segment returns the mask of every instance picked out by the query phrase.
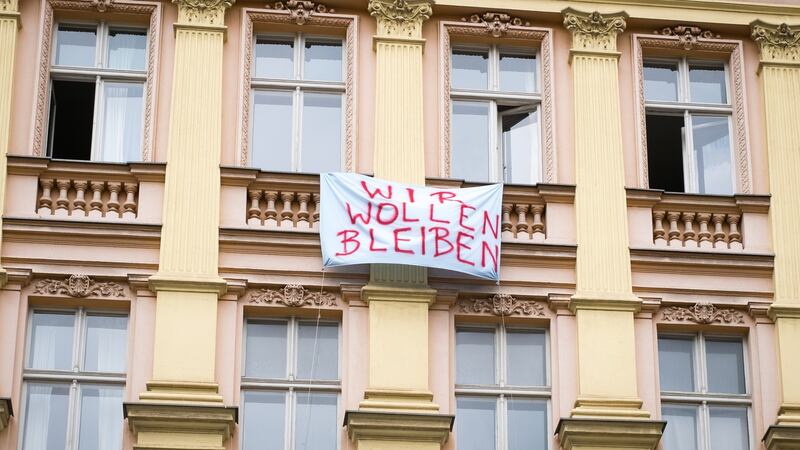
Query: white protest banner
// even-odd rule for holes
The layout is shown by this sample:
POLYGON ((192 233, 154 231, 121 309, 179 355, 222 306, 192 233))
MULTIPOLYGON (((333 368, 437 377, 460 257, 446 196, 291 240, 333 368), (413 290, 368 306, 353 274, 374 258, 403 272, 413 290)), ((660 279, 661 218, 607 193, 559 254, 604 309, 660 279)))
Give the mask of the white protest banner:
POLYGON ((370 263, 384 263, 413 265, 453 270, 492 280, 499 280, 500 250, 500 221, 502 194, 502 184, 460 189, 431 188, 390 182, 352 173, 325 173, 320 176, 321 193, 320 234, 324 267, 370 263))

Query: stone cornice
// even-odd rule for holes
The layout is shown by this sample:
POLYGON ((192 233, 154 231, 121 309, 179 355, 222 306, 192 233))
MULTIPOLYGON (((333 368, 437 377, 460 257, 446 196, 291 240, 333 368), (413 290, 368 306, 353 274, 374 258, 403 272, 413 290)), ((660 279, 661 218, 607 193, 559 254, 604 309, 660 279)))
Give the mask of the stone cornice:
POLYGON ((370 0, 368 6, 369 13, 377 19, 377 35, 383 37, 408 38, 417 39, 421 38, 422 23, 433 14, 431 3, 425 0, 370 0))
POLYGON ((219 27, 224 26, 224 18, 226 10, 232 6, 235 0, 172 0, 172 2, 178 5, 178 24, 183 25, 206 26, 212 26, 219 27))
POLYGON ((762 63, 774 63, 783 64, 800 65, 800 26, 791 27, 785 23, 778 25, 771 24, 758 20, 751 23, 751 36, 759 45, 761 52, 761 59, 762 63))
POLYGON ((572 34, 572 50, 582 52, 613 53, 617 52, 617 35, 625 30, 628 15, 623 12, 611 14, 602 14, 598 12, 587 13, 568 8, 562 12, 564 19, 563 24, 572 34))

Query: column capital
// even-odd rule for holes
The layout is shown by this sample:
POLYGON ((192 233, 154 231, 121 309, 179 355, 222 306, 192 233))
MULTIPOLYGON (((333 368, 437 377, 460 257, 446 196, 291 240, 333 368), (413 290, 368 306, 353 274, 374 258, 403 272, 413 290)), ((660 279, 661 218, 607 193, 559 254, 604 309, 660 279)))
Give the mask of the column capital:
POLYGON ((569 8, 562 11, 564 19, 564 25, 572 34, 572 51, 599 53, 615 53, 617 49, 617 35, 625 30, 628 15, 624 12, 609 14, 602 14, 597 11, 588 13, 569 8))
POLYGON ((432 16, 432 2, 425 0, 370 0, 368 6, 369 13, 377 19, 377 35, 383 37, 408 38, 417 39, 421 38, 422 23, 432 16))
POLYGON ((0 13, 18 13, 18 0, 0 0, 0 13))
POLYGON ((235 0, 172 0, 172 2, 178 5, 178 24, 183 25, 206 26, 211 26, 220 27, 224 26, 224 19, 225 13, 235 2, 235 0))
POLYGON ((800 66, 800 26, 790 26, 785 23, 778 25, 771 24, 758 20, 751 23, 751 36, 754 41, 759 44, 762 63, 771 63, 795 65, 800 66))

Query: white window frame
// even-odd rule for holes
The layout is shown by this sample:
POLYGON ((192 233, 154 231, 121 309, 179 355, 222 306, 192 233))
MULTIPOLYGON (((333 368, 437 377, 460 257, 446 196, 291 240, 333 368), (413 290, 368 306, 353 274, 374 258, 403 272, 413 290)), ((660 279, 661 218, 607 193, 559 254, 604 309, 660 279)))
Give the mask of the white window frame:
MULTIPOLYGON (((474 330, 493 331, 494 335, 495 355, 495 385, 469 385, 456 383, 454 391, 456 397, 475 397, 496 398, 495 445, 496 450, 506 450, 508 445, 507 424, 507 399, 519 398, 546 401, 546 422, 547 448, 552 449, 551 437, 553 432, 551 428, 552 404, 552 391, 549 330, 545 328, 517 325, 495 324, 457 323, 455 329, 460 330, 474 330), (507 330, 517 330, 543 333, 545 338, 545 386, 510 386, 506 385, 507 371, 507 330)), ((455 378, 457 382, 457 372, 455 378)))
MULTIPOLYGON (((342 416, 342 390, 341 386, 342 356, 342 322, 333 320, 316 320, 312 318, 292 317, 255 317, 245 318, 245 324, 243 328, 240 396, 241 414, 243 418, 246 405, 244 398, 246 391, 277 392, 285 392, 284 421, 284 450, 293 450, 295 442, 295 414, 298 396, 303 394, 324 393, 337 393, 337 424, 342 416), (299 323, 312 324, 316 323, 323 324, 337 324, 337 341, 338 349, 337 380, 314 380, 296 379, 294 375, 297 369, 297 347, 299 323), (247 332, 249 323, 287 323, 286 377, 277 379, 250 377, 246 376, 247 332)), ((336 449, 341 449, 341 429, 337 430, 336 449)), ((244 435, 243 430, 239 435, 241 440, 244 435)))
POLYGON ((748 445, 750 450, 758 448, 754 440, 753 419, 753 405, 751 389, 747 338, 742 336, 703 332, 691 333, 668 333, 658 333, 658 338, 667 338, 691 340, 693 344, 694 392, 684 392, 660 391, 661 408, 666 404, 671 405, 696 407, 698 411, 697 420, 697 435, 698 450, 711 450, 710 433, 710 407, 723 407, 727 406, 746 407, 748 424, 748 445), (745 394, 725 394, 708 392, 708 385, 705 348, 707 339, 735 342, 742 342, 743 366, 745 394))
MULTIPOLYGON (((73 308, 30 308, 26 324, 26 337, 22 377, 23 387, 21 395, 23 406, 20 416, 20 431, 17 449, 23 450, 28 387, 29 383, 69 385, 67 430, 65 439, 66 445, 65 450, 73 450, 78 448, 78 440, 80 428, 80 413, 81 385, 93 386, 102 385, 120 387, 123 391, 123 402, 126 397, 125 389, 127 377, 127 356, 130 350, 130 315, 126 312, 99 309, 73 308), (33 317, 35 313, 71 314, 75 317, 73 327, 72 367, 68 370, 29 369, 33 335, 33 317), (85 356, 87 316, 122 317, 127 318, 126 341, 126 372, 105 373, 81 371, 85 356)), ((123 435, 118 436, 122 445, 123 435)), ((119 421, 123 420, 121 415, 119 421)))
POLYGON ((684 192, 689 193, 699 193, 699 171, 693 154, 694 148, 692 116, 727 116, 732 189, 735 193, 737 188, 736 163, 734 153, 733 106, 731 102, 730 69, 728 60, 712 60, 689 58, 656 58, 645 57, 643 63, 646 67, 649 63, 668 64, 677 64, 677 101, 657 101, 647 100, 645 93, 642 94, 645 101, 645 113, 663 116, 682 116, 684 120, 684 131, 681 138, 683 146, 682 153, 684 184, 684 192), (722 66, 724 70, 726 100, 725 104, 690 102, 690 93, 689 65, 703 65, 722 66))
POLYGON ((542 183, 542 152, 543 140, 541 132, 541 125, 543 120, 541 106, 542 101, 541 74, 541 51, 535 47, 523 47, 493 44, 487 45, 470 45, 454 44, 451 48, 451 66, 446 69, 452 71, 452 53, 460 51, 473 51, 488 52, 487 89, 461 89, 451 86, 450 90, 451 104, 450 118, 455 117, 452 110, 454 102, 459 101, 483 102, 489 104, 488 130, 490 159, 490 182, 507 182, 508 173, 505 166, 505 152, 502 146, 502 116, 517 113, 538 111, 537 132, 539 139, 535 151, 534 160, 538 161, 538 173, 534 173, 532 177, 538 183, 542 183), (507 54, 517 54, 535 57, 535 92, 530 93, 518 92, 506 92, 500 90, 500 53, 507 54), (515 106, 511 109, 503 112, 498 112, 498 106, 515 106))
MULTIPOLYGON (((252 70, 250 100, 250 105, 255 105, 254 99, 256 91, 292 92, 291 172, 301 172, 302 151, 303 93, 340 94, 341 102, 341 116, 340 169, 344 170, 345 162, 345 108, 346 78, 347 64, 344 58, 346 54, 346 40, 337 36, 312 34, 298 33, 254 33, 252 46, 254 59, 258 39, 269 39, 293 41, 293 79, 261 78, 256 76, 255 64, 252 70), (342 68, 341 81, 308 81, 304 79, 304 53, 306 40, 311 40, 317 42, 335 42, 341 44, 342 52, 342 68)), ((254 135, 255 119, 255 108, 251 108, 249 120, 250 124, 249 134, 250 138, 248 158, 248 165, 252 167, 253 154, 257 151, 264 151, 255 148, 252 141, 254 135)))
MULTIPOLYGON (((92 127, 91 154, 90 161, 100 161, 101 151, 99 147, 103 140, 102 121, 104 117, 103 105, 105 104, 104 91, 105 82, 138 83, 142 85, 142 122, 140 152, 140 157, 146 144, 144 140, 145 114, 145 94, 147 87, 147 66, 141 70, 126 70, 106 68, 107 62, 107 53, 110 29, 119 30, 127 30, 145 33, 146 39, 145 55, 149 50, 150 43, 148 27, 115 22, 76 20, 54 22, 52 42, 51 46, 52 52, 50 64, 50 81, 48 85, 48 100, 47 111, 50 116, 50 105, 52 96, 54 80, 82 81, 86 82, 94 80, 95 84, 94 114, 92 127), (58 51, 58 30, 61 25, 96 29, 95 62, 95 67, 81 67, 56 65, 55 61, 58 51)), ((54 129, 51 116, 48 123, 46 154, 52 158, 52 149, 54 129)))

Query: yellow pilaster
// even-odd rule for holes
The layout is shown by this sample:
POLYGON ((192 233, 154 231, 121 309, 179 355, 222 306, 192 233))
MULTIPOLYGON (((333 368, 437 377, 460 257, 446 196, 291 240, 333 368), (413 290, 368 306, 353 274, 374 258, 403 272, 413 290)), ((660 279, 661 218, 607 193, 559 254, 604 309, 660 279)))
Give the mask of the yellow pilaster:
POLYGON ((800 181, 797 176, 800 165, 800 131, 796 125, 800 114, 800 27, 791 27, 785 24, 773 25, 757 21, 752 24, 752 37, 760 45, 761 55, 760 77, 763 88, 771 199, 770 212, 773 248, 775 254, 774 271, 774 302, 769 312, 776 324, 781 390, 781 403, 776 424, 770 427, 765 440, 768 450, 800 448, 800 360, 797 356, 800 345, 800 235, 797 231, 800 217, 797 201, 800 196, 800 181))
POLYGON ((648 421, 649 413, 641 409, 636 386, 634 314, 640 307, 640 301, 632 293, 628 239, 619 92, 617 37, 625 28, 627 15, 623 13, 613 14, 585 13, 567 8, 564 12, 564 25, 572 34, 571 62, 574 98, 574 143, 576 167, 577 285, 570 307, 577 317, 579 393, 570 419, 563 419, 558 429, 562 444, 566 449, 586 449, 610 445, 615 448, 652 449, 659 440, 661 423, 648 421), (603 237, 598 237, 596 230, 596 217, 603 217, 605 222, 603 237), (614 430, 627 430, 616 434, 614 430))
MULTIPOLYGON (((4 211, 4 204, 7 173, 7 157, 10 129, 10 118, 12 94, 12 87, 17 33, 19 24, 18 0, 0 0, 0 213, 4 211)), ((4 285, 7 280, 7 272, 0 264, 0 286, 4 285)), ((0 214, 0 231, 2 228, 2 218, 0 214)), ((0 245, 2 242, 2 233, 0 233, 0 245)), ((0 426, 2 422, 0 417, 0 426)))
MULTIPOLYGON (((369 364, 368 387, 358 411, 348 411, 346 421, 350 438, 356 441, 360 450, 382 450, 401 449, 438 450, 446 440, 452 423, 452 417, 439 414, 428 385, 428 311, 436 292, 427 286, 427 274, 424 268, 394 265, 372 265, 369 284, 362 291, 363 299, 369 303, 369 364)), ((373 39, 376 56, 375 129, 374 172, 377 178, 424 185, 425 177, 424 161, 422 61, 424 41, 421 37, 422 23, 433 13, 429 1, 383 0, 370 0, 368 9, 377 20, 377 33, 373 39)))
POLYGON ((137 434, 137 448, 148 449, 196 448, 203 449, 222 449, 224 440, 231 434, 236 414, 235 409, 223 406, 215 379, 216 320, 218 296, 225 292, 226 282, 218 276, 218 226, 220 189, 221 113, 223 43, 225 35, 224 16, 234 0, 172 0, 178 7, 178 20, 175 24, 175 53, 161 242, 159 272, 150 279, 150 286, 157 294, 153 375, 147 391, 140 394, 140 402, 127 404, 126 413, 131 427, 137 434))

